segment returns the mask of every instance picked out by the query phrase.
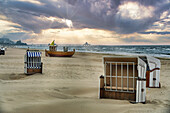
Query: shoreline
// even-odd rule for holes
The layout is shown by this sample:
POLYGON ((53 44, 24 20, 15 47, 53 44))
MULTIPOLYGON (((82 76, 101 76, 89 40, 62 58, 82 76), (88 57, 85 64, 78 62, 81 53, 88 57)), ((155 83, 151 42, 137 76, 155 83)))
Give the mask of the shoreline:
MULTIPOLYGON (((146 54, 142 55, 144 54, 139 55, 141 54, 138 55, 134 53, 135 54, 128 54, 130 55, 126 54, 117 54, 111 53, 107 52, 109 53, 101 52, 78 52, 76 51, 75 53, 83 54, 87 53, 88 54, 97 54, 104 55, 109 56, 107 55, 114 56, 144 56, 148 54, 146 54)), ((170 56, 168 57, 162 57, 164 56, 160 57, 162 56, 158 57, 154 56, 153 57, 164 60, 170 60, 170 56)), ((40 50, 41 52, 45 52, 45 49, 32 49, 35 50, 40 50)), ((27 50, 27 48, 13 48, 16 49, 20 49, 27 50)), ((73 56, 74 56, 74 55, 73 54, 73 56)), ((149 54, 149 56, 150 56, 150 55, 149 54)), ((152 56, 152 55, 151 54, 151 56, 152 56)))

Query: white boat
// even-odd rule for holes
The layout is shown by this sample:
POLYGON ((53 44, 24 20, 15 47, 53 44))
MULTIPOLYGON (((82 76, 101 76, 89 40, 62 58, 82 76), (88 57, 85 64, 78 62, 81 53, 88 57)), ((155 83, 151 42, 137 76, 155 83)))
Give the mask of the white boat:
POLYGON ((87 46, 86 47, 91 45, 87 42, 84 44, 83 45, 83 46, 87 46))

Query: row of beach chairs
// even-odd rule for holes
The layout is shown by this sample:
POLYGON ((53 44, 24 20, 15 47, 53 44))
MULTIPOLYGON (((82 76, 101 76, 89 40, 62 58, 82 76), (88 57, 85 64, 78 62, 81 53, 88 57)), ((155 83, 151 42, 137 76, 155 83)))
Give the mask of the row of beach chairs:
MULTIPOLYGON (((161 65, 160 60, 150 56, 132 56, 128 57, 122 56, 110 57, 106 56, 108 57, 103 57, 104 75, 100 76, 100 85, 99 96, 101 99, 104 98, 117 99, 126 100, 130 100, 131 102, 138 103, 140 102, 145 103, 146 101, 146 87, 153 88, 159 88, 161 87, 160 82, 160 67, 161 65)), ((25 56, 25 63, 24 70, 25 74, 43 73, 42 72, 42 67, 43 63, 41 61, 41 57, 42 53, 40 51, 32 50, 27 50, 25 56)))
POLYGON ((161 87, 160 82, 160 67, 161 65, 160 60, 150 56, 143 56, 127 57, 121 56, 119 57, 103 57, 104 71, 104 75, 100 76, 100 90, 99 97, 102 98, 108 98, 125 100, 129 100, 133 103, 140 103, 138 102, 145 103, 146 101, 146 87, 153 88, 159 88, 161 87))

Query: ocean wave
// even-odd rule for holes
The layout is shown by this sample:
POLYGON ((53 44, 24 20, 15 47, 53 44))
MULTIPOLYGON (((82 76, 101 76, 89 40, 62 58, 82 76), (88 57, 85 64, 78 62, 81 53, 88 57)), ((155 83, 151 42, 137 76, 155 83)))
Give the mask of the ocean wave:
MULTIPOLYGON (((148 46, 150 45, 145 46, 141 46, 137 45, 138 46, 111 46, 95 45, 86 47, 79 45, 66 45, 70 48, 68 49, 71 50, 76 49, 77 52, 81 52, 98 53, 108 54, 125 55, 149 55, 157 57, 161 57, 170 58, 170 45, 162 45, 152 46, 154 45, 148 46)), ((27 46, 15 46, 18 48, 28 48, 28 47, 32 49, 48 49, 48 45, 31 45, 27 46)), ((63 49, 63 45, 59 45, 57 48, 58 51, 62 51, 63 49)))

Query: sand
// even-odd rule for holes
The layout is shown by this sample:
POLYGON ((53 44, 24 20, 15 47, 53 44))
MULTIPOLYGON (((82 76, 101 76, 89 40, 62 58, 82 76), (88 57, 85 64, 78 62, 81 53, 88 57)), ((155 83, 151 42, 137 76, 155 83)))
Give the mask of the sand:
POLYGON ((103 74, 103 70, 102 57, 107 55, 102 54, 82 53, 77 53, 71 58, 64 58, 54 57, 52 58, 44 56, 44 50, 42 58, 43 64, 43 74, 37 74, 30 76, 24 75, 24 57, 25 51, 24 49, 8 48, 5 56, 0 55, 0 113, 114 113, 169 113, 170 111, 170 60, 166 59, 161 59, 162 66, 161 69, 161 76, 160 74, 162 88, 147 88, 147 93, 146 97, 147 101, 147 104, 132 104, 126 100, 104 99, 98 99, 99 89, 99 75, 103 74))

